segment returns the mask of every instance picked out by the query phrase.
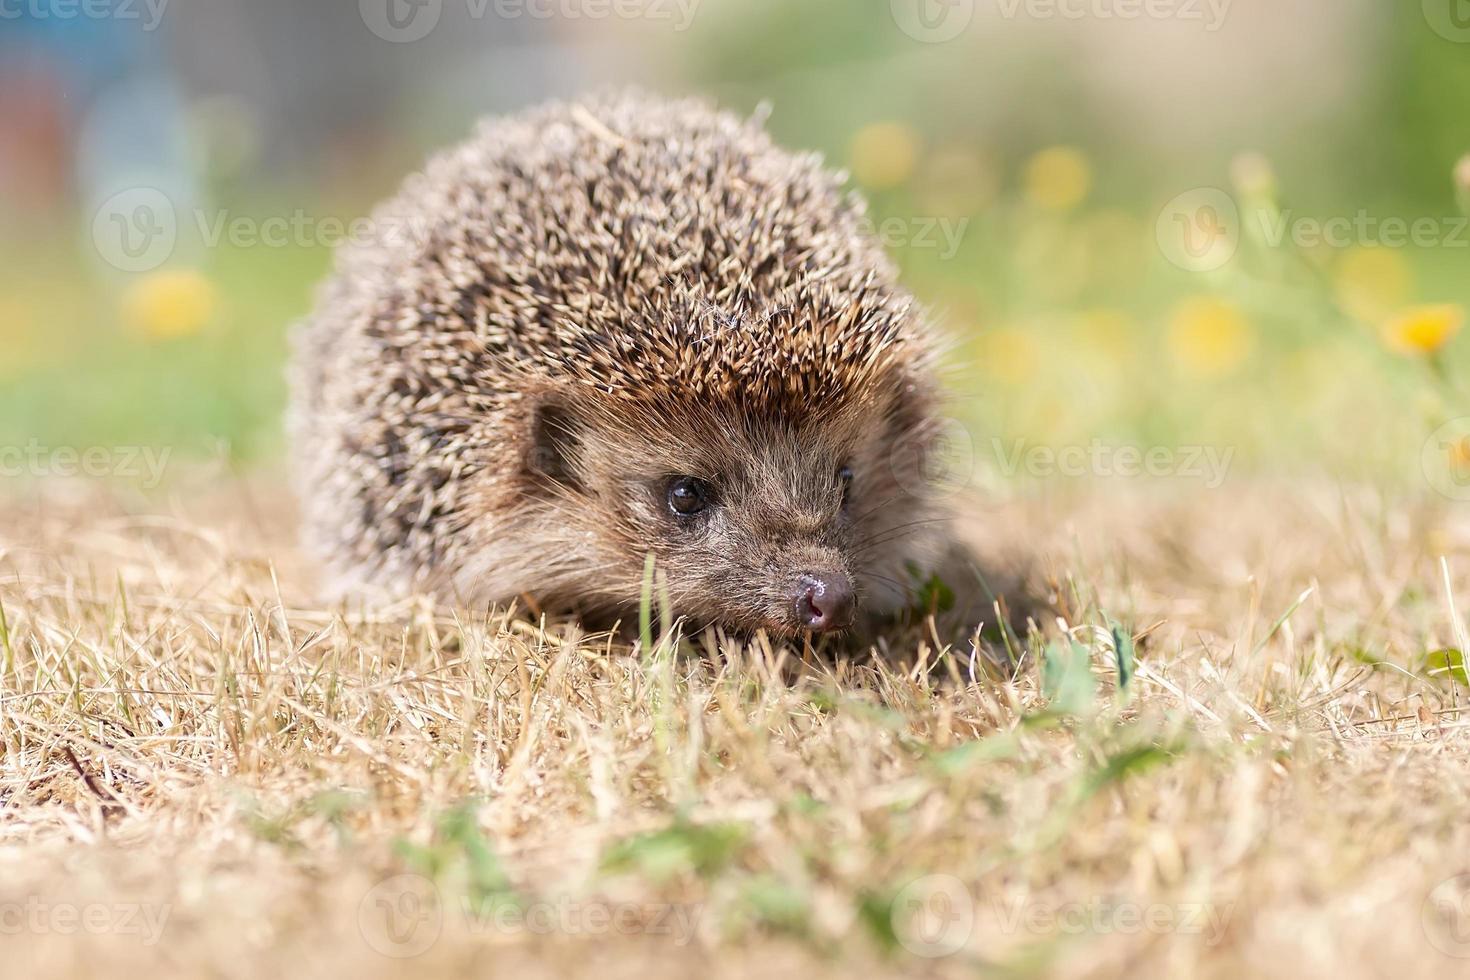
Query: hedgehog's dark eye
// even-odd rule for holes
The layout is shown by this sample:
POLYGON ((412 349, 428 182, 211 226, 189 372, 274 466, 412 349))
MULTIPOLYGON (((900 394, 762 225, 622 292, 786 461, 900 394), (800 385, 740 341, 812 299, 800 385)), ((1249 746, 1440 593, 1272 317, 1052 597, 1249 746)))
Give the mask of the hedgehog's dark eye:
POLYGON ((839 470, 837 476, 842 495, 842 504, 845 508, 849 501, 851 489, 854 477, 853 471, 851 465, 844 465, 839 470))
POLYGON ((682 476, 673 478, 668 484, 667 495, 668 506, 676 516, 687 517, 698 514, 709 506, 711 494, 709 485, 694 477, 682 476))

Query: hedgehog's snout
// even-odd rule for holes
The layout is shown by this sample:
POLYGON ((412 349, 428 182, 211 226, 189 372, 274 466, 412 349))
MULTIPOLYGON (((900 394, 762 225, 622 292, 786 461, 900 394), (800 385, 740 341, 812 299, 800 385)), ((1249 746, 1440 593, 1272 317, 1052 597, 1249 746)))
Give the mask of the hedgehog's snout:
POLYGON ((852 585, 847 576, 840 572, 809 573, 798 577, 794 590, 793 604, 797 623, 800 628, 817 632, 832 632, 851 626, 855 608, 855 597, 852 585))

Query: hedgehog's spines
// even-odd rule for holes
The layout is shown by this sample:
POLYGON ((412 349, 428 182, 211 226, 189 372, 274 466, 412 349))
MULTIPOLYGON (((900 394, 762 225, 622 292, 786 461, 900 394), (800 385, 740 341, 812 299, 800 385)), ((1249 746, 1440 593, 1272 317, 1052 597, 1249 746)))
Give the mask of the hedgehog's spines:
MULTIPOLYGON (((763 109, 743 120, 692 100, 667 102, 630 92, 547 106, 480 126, 471 140, 436 157, 371 218, 379 233, 342 251, 313 317, 297 331, 292 422, 308 536, 349 584, 404 580, 496 594, 509 584, 522 589, 536 559, 510 554, 509 528, 553 519, 530 509, 524 454, 538 393, 567 392, 605 414, 652 423, 678 415, 782 421, 890 414, 894 400, 930 398, 931 343, 892 265, 863 226, 864 204, 814 155, 780 151, 762 128, 763 109), (483 527, 504 540, 476 541, 470 530, 483 527)), ((612 540, 578 543, 571 529, 546 526, 565 536, 567 553, 535 567, 542 587, 568 583, 578 561, 607 553, 612 540)), ((600 514, 590 534, 629 539, 614 514, 600 514)))

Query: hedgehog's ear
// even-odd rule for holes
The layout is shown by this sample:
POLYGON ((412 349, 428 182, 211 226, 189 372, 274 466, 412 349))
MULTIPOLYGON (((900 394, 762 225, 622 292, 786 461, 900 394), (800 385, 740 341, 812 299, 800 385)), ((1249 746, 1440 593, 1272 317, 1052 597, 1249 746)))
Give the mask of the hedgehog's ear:
POLYGON ((527 467, 532 474, 572 488, 579 488, 576 463, 580 452, 580 424, 571 410, 561 401, 549 397, 537 402, 532 411, 529 452, 527 456, 527 467))

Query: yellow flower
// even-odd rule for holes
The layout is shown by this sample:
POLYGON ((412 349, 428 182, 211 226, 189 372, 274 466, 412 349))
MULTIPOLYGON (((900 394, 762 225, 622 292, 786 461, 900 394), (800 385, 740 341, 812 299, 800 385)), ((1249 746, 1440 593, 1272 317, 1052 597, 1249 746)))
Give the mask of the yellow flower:
POLYGON ((35 361, 37 329, 33 308, 24 301, 14 297, 0 297, 0 379, 17 377, 35 361))
POLYGON ((1470 436, 1464 436, 1448 443, 1445 447, 1451 464, 1459 472, 1464 472, 1470 468, 1470 436))
POLYGON ((123 315, 129 326, 141 335, 153 339, 169 339, 193 335, 203 329, 214 316, 217 305, 217 290, 206 277, 196 270, 180 269, 151 273, 132 284, 122 298, 123 315))
POLYGON ((1408 354, 1432 354, 1437 352, 1462 328, 1465 310, 1457 304, 1438 304, 1414 307, 1385 322, 1382 328, 1383 341, 1392 349, 1408 354))
POLYGON ((1470 484, 1470 436, 1462 436, 1446 440, 1438 440, 1438 447, 1444 454, 1444 459, 1436 464, 1443 469, 1436 475, 1452 481, 1454 485, 1462 487, 1470 484))
POLYGON ((1059 146, 1040 151, 1030 159, 1025 169, 1024 180, 1026 197, 1035 205, 1049 211, 1064 212, 1073 209, 1085 199, 1090 190, 1092 179, 1090 164, 1085 156, 1074 147, 1059 146))
POLYGON ((1368 323, 1379 322, 1404 303, 1412 292, 1413 284, 1412 270, 1402 256, 1394 250, 1378 246, 1360 246, 1347 251, 1338 262, 1335 279, 1335 290, 1339 304, 1348 314, 1368 323))
POLYGON ((1203 295, 1188 298, 1180 303, 1171 314, 1167 334, 1167 348, 1175 364, 1187 374, 1198 377, 1209 377, 1227 374, 1239 367, 1251 353, 1255 345, 1254 331, 1244 314, 1233 305, 1219 297, 1203 295))
POLYGON ((905 183, 913 173, 919 156, 920 138, 912 127, 900 122, 878 122, 862 127, 852 138, 849 153, 850 166, 856 180, 865 186, 875 189, 886 189, 905 183))

